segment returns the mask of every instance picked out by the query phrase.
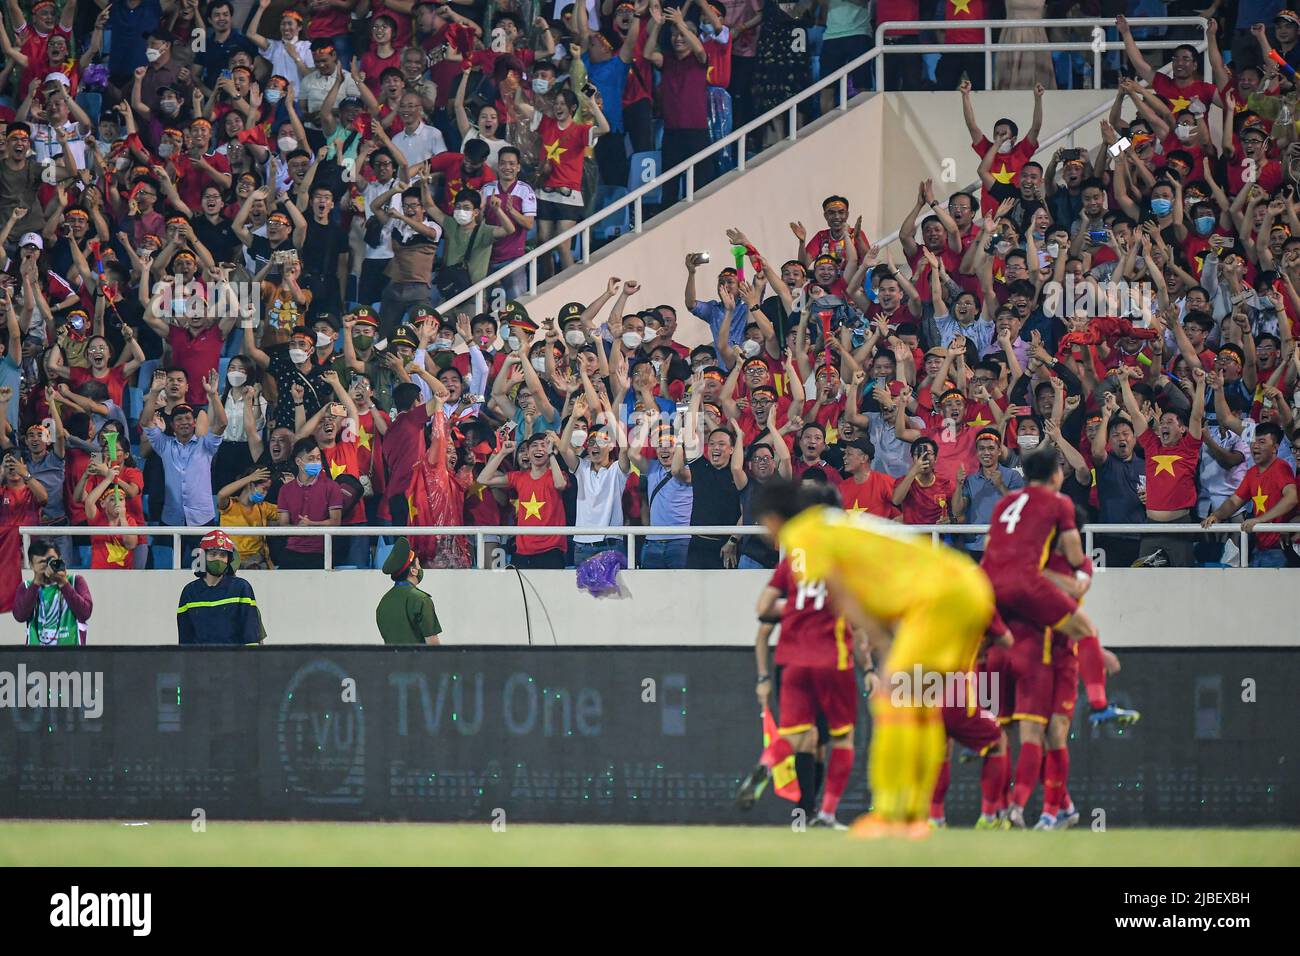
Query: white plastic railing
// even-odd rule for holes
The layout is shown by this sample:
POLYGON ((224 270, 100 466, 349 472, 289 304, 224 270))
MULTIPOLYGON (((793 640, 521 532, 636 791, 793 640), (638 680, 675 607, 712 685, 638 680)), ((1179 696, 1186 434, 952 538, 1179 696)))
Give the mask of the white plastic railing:
MULTIPOLYGON (((636 539, 652 535, 750 536, 768 534, 762 526, 627 526, 609 527, 504 525, 500 526, 306 526, 270 526, 262 527, 222 526, 222 530, 235 537, 323 537, 324 568, 333 570, 333 538, 362 536, 385 537, 473 536, 479 569, 485 566, 487 537, 578 535, 627 539, 628 568, 635 569, 636 539)), ((1252 533, 1300 533, 1300 523, 1273 523, 1256 525, 1251 531, 1243 530, 1240 524, 1226 522, 1205 530, 1196 522, 1184 524, 1089 524, 1082 528, 1086 553, 1094 554, 1094 535, 1196 535, 1237 534, 1243 567, 1249 564, 1249 539, 1252 533)), ((30 538, 95 537, 129 534, 152 538, 171 536, 173 551, 173 570, 181 569, 181 538, 196 538, 213 529, 199 526, 145 526, 111 530, 101 526, 22 526, 24 566, 30 538)), ((936 525, 906 525, 901 527, 917 534, 929 534, 936 544, 944 536, 986 535, 990 525, 942 524, 936 525)))
MULTIPOLYGON (((1096 43, 1056 44, 1052 43, 1002 44, 992 42, 992 29, 1012 27, 1067 26, 1075 28, 1114 27, 1114 19, 1079 19, 1057 20, 941 21, 889 21, 878 26, 875 48, 820 79, 792 97, 680 163, 594 213, 587 218, 488 275, 484 279, 439 304, 439 309, 447 313, 472 299, 474 314, 484 312, 488 290, 521 269, 527 269, 525 294, 533 295, 538 287, 538 260, 580 236, 582 264, 591 262, 591 231, 600 223, 631 205, 631 233, 643 232, 645 198, 684 173, 685 185, 681 202, 695 201, 695 164, 735 146, 738 173, 747 169, 747 136, 783 115, 787 117, 787 141, 797 141, 799 133, 798 115, 800 106, 834 84, 837 90, 837 111, 848 110, 849 76, 876 60, 877 90, 883 89, 883 55, 934 52, 985 52, 987 82, 992 82, 992 57, 995 52, 1074 50, 1095 50, 1096 43), (902 28, 948 29, 985 27, 985 42, 976 44, 904 45, 890 47, 882 44, 883 31, 902 28)), ((1199 17, 1177 17, 1169 18, 1132 18, 1128 21, 1133 27, 1195 25, 1202 28, 1202 40, 1191 45, 1205 49, 1204 29, 1207 21, 1199 17)), ((1150 49, 1172 48, 1189 41, 1139 41, 1140 46, 1150 49)), ((1094 55, 1098 64, 1101 54, 1113 48, 1122 50, 1122 45, 1104 41, 1094 55)), ((1094 69, 1094 85, 1099 88, 1101 69, 1094 69)))
MULTIPOLYGON (((1093 89, 1102 90, 1102 56, 1113 50, 1123 51, 1123 41, 1111 41, 1096 33, 1096 29, 1115 28, 1115 19, 1060 19, 916 21, 888 21, 876 27, 875 48, 883 54, 876 62, 877 90, 883 90, 885 83, 885 55, 983 52, 985 60, 985 83, 991 83, 993 78, 993 56, 995 52, 1093 52, 1093 89), (1035 43, 993 43, 993 30, 1009 27, 1091 29, 1094 37, 1087 41, 1035 43), (984 29, 983 43, 902 44, 893 46, 884 44, 885 33, 904 29, 943 32, 950 30, 984 29)), ((1172 49, 1189 43, 1203 53, 1207 47, 1206 33, 1208 21, 1201 17, 1170 17, 1166 18, 1128 18, 1129 26, 1139 28, 1147 27, 1194 26, 1201 28, 1202 36, 1198 42, 1183 39, 1163 40, 1134 40, 1147 49, 1172 49)), ((1207 62, 1203 67, 1206 81, 1213 75, 1207 62)))

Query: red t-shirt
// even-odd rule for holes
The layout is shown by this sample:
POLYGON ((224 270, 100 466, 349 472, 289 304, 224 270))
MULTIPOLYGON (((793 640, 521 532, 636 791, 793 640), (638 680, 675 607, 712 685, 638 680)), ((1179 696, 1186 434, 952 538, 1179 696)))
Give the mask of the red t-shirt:
MULTIPOLYGON (((565 519, 565 510, 560 491, 556 488, 549 468, 542 473, 541 478, 533 478, 529 470, 508 472, 506 477, 517 499, 514 503, 515 524, 521 526, 563 526, 565 519)), ((563 550, 566 546, 566 539, 563 535, 539 536, 517 536, 514 552, 523 555, 533 555, 552 550, 563 550)))
POLYGON ((941 476, 936 472, 934 480, 929 486, 923 486, 918 479, 913 482, 901 506, 904 522, 908 524, 936 524, 948 513, 953 492, 955 486, 952 480, 941 476))
POLYGON ((992 579, 1000 574, 1011 576, 1035 573, 1044 566, 1059 533, 1076 529, 1073 502, 1066 496, 1043 485, 1028 485, 1004 496, 995 507, 991 515, 987 546, 981 564, 992 579))
POLYGON ((6 482, 0 485, 0 525, 15 526, 31 526, 40 524, 41 507, 34 498, 30 489, 25 482, 14 486, 6 482))
MULTIPOLYGON (((963 4, 955 1, 943 3, 945 20, 952 22, 964 20, 983 20, 988 18, 984 0, 967 0, 963 4)), ((941 42, 955 44, 984 43, 984 30, 977 28, 970 29, 952 29, 941 32, 941 42)))
POLYGON ((1151 86, 1155 93, 1167 102, 1175 114, 1188 108, 1193 100, 1199 100, 1208 111, 1216 95, 1216 87, 1211 83, 1194 79, 1181 86, 1170 76, 1157 71, 1152 80, 1151 86))
MULTIPOLYGON (((1253 502, 1253 516, 1259 516, 1280 502, 1285 488, 1295 483, 1295 474, 1288 463, 1278 456, 1268 467, 1261 471, 1258 465, 1254 465, 1248 470, 1234 493, 1240 500, 1253 502)), ((1254 538, 1254 547, 1264 549, 1272 549, 1278 546, 1281 536, 1275 533, 1269 534, 1261 533, 1254 538)), ((1286 520, 1288 516, 1284 515, 1275 520, 1286 520)))
POLYGON ((802 459, 796 458, 793 463, 793 476, 795 481, 801 480, 805 474, 811 471, 820 471, 825 476, 827 483, 835 487, 839 486, 843 479, 839 472, 832 466, 823 460, 810 464, 806 463, 802 459))
MULTIPOLYGON (((305 37, 310 40, 339 37, 349 34, 351 11, 325 6, 310 9, 305 30, 305 37)), ((350 64, 341 64, 342 69, 350 69, 350 64)))
MULTIPOLYGON (((184 203, 193 211, 201 208, 202 194, 207 185, 217 183, 205 170, 199 168, 186 153, 172 158, 171 163, 179 180, 177 184, 177 191, 184 203)), ((224 155, 214 152, 206 155, 202 158, 212 167, 220 172, 231 174, 231 169, 228 158, 224 155)))
POLYGON ((542 160, 550 162, 551 168, 544 185, 549 189, 567 188, 578 191, 581 187, 583 164, 586 149, 589 143, 591 125, 572 121, 563 130, 553 118, 543 116, 538 129, 542 147, 542 160))
POLYGON ((495 173, 485 164, 479 174, 466 179, 462 169, 464 158, 463 153, 445 152, 428 160, 430 172, 438 172, 443 175, 444 189, 438 206, 448 215, 452 215, 456 195, 463 189, 481 190, 483 185, 497 180, 495 173))
POLYGON ((361 56, 360 61, 361 70, 365 77, 365 85, 377 99, 381 89, 381 74, 388 68, 400 69, 401 58, 400 47, 394 46, 394 53, 387 57, 381 57, 372 51, 368 51, 361 56))
POLYGON ((845 620, 834 613, 824 582, 798 582, 790 566, 790 560, 787 556, 778 565, 768 584, 786 598, 781 618, 780 635, 774 658, 775 664, 846 670, 853 664, 849 640, 849 632, 845 620))
MULTIPOLYGON (((91 569, 107 569, 130 570, 134 568, 133 550, 126 547, 122 533, 105 536, 92 536, 91 541, 92 552, 91 569)), ((87 522, 91 527, 112 527, 110 520, 101 508, 97 513, 95 520, 87 522)), ((127 522, 130 527, 141 524, 128 513, 127 522)))
POLYGON ((1146 509, 1158 511, 1173 511, 1194 507, 1199 497, 1195 483, 1202 441, 1188 433, 1176 445, 1163 446, 1154 430, 1149 428, 1137 440, 1145 453, 1147 489, 1146 509))
POLYGON ((954 433, 944 423, 940 413, 930 413, 930 426, 923 430, 923 436, 931 439, 938 444, 938 454, 935 466, 935 472, 955 486, 955 476, 958 465, 963 467, 967 475, 974 474, 978 469, 978 458, 976 452, 976 440, 979 430, 966 425, 954 433))
POLYGON ((729 33, 728 39, 724 44, 711 39, 702 41, 706 55, 706 81, 709 86, 725 88, 729 86, 731 77, 732 40, 729 33))
POLYGON ((120 407, 125 407, 123 400, 123 392, 126 385, 126 381, 120 366, 114 366, 109 368, 104 378, 96 380, 89 368, 73 366, 69 371, 71 385, 74 390, 92 379, 99 381, 106 386, 110 399, 120 407))
MULTIPOLYGON (((337 479, 340 475, 347 474, 360 478, 364 473, 361 468, 359 451, 356 442, 347 442, 338 439, 330 448, 320 447, 324 464, 331 480, 337 479)), ((345 516, 342 523, 347 525, 366 524, 366 511, 363 503, 358 503, 349 514, 345 516)))
POLYGON ((188 377, 186 401, 196 407, 207 405, 207 397, 204 387, 204 378, 218 367, 224 340, 218 323, 214 323, 195 336, 187 329, 173 325, 168 330, 167 342, 172 351, 174 365, 185 370, 188 377))
POLYGON ((367 19, 372 20, 381 15, 386 15, 395 22, 395 28, 393 32, 392 43, 395 50, 400 51, 408 45, 413 33, 412 23, 413 13, 403 13, 399 10, 389 6, 382 0, 372 0, 370 7, 370 15, 367 19))
POLYGON ((69 50, 74 50, 71 32, 57 23, 48 34, 39 34, 30 23, 25 23, 23 29, 14 34, 19 50, 27 57, 28 65, 23 71, 19 83, 19 90, 25 95, 34 79, 42 79, 50 73, 56 71, 49 68, 47 60, 47 50, 49 39, 55 35, 65 37, 69 50))
POLYGON ((865 481, 859 482, 852 478, 845 479, 839 486, 843 509, 850 513, 866 513, 885 518, 893 518, 900 514, 899 510, 892 502, 892 495, 898 479, 881 472, 870 471, 865 481))
MULTIPOLYGON (((456 23, 447 23, 444 27, 419 42, 426 51, 434 50, 445 43, 456 50, 462 57, 468 57, 474 48, 474 33, 456 23)), ((436 107, 445 106, 459 79, 459 74, 464 70, 464 62, 444 59, 430 68, 430 77, 436 87, 436 107)))
MULTIPOLYGON (((892 21, 917 21, 921 19, 918 0, 877 0, 874 19, 876 25, 892 21)), ((919 31, 914 29, 891 30, 885 36, 886 42, 890 37, 918 35, 919 31)))
MULTIPOLYGON (((1025 137, 1014 143, 1011 150, 1004 154, 1000 154, 993 160, 991 172, 997 181, 1014 186, 1018 184, 1020 171, 1033 157, 1039 147, 1037 141, 1025 137)), ((994 145, 985 135, 979 142, 971 145, 981 160, 994 145)))
POLYGON ((397 415, 385 436, 382 448, 382 456, 386 478, 386 486, 390 495, 405 495, 410 482, 420 452, 422 432, 430 417, 424 403, 420 403, 397 415))

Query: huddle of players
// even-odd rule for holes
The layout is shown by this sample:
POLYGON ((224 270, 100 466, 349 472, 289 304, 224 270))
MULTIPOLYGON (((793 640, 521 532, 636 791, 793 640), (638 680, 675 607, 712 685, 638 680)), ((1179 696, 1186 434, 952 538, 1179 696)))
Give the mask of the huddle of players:
MULTIPOLYGON (((962 666, 970 691, 964 704, 946 699, 938 714, 927 714, 916 700, 912 714, 886 704, 895 674, 906 674, 915 658, 941 659, 936 653, 891 650, 884 667, 886 687, 873 697, 873 760, 914 759, 937 770, 915 778, 891 822, 917 824, 917 790, 929 780, 929 827, 944 827, 943 803, 948 784, 953 741, 982 757, 980 830, 1025 827, 1024 808, 1041 776, 1044 786, 1044 808, 1035 829, 1066 829, 1080 818, 1067 789, 1069 763, 1067 743, 1081 671, 1094 722, 1134 723, 1140 715, 1107 702, 1105 672, 1119 668, 1117 660, 1100 646, 1095 626, 1078 606, 1091 581, 1092 566, 1082 546, 1073 503, 1059 491, 1063 475, 1054 453, 1029 455, 1024 462, 1026 486, 1005 496, 994 509, 982 569, 994 592, 978 668, 997 675, 998 715, 980 709, 974 691, 975 647, 963 651, 962 666), (876 747, 883 728, 896 738, 894 724, 919 718, 920 730, 900 746, 876 747), (1001 724, 1019 723, 1020 749, 1013 778, 1007 738, 1001 724), (948 737, 941 755, 933 754, 935 730, 924 732, 926 715, 948 737)), ((864 622, 855 630, 841 613, 855 604, 848 590, 840 587, 837 602, 828 601, 826 583, 807 574, 808 557, 798 548, 787 553, 759 598, 758 697, 765 705, 774 676, 767 671, 767 640, 775 621, 782 627, 775 658, 780 686, 778 762, 793 752, 803 808, 815 825, 843 829, 834 816, 850 775, 857 694, 854 659, 866 670, 868 694, 877 688, 864 622), (816 753, 829 738, 830 750, 823 781, 816 753)), ((909 643, 957 646, 964 640, 959 628, 946 637, 945 611, 939 607, 909 643)), ((761 766, 742 784, 741 804, 748 804, 767 782, 761 766)), ((807 489, 815 503, 833 506, 833 489, 807 489)), ((862 538, 895 536, 895 531, 877 522, 862 538)), ((925 619, 925 612, 899 608, 893 632, 902 616, 925 619)), ((890 644, 889 628, 873 620, 876 631, 886 631, 878 646, 890 644)), ((877 835, 879 821, 866 820, 865 835, 877 835)), ((872 766, 873 802, 881 803, 872 766)))

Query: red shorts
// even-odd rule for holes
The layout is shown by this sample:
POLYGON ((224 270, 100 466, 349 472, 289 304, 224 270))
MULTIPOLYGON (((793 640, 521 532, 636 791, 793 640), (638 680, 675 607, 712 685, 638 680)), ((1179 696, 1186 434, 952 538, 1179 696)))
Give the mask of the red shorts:
POLYGON ((1046 725, 1052 710, 1054 676, 1049 631, 1045 628, 1036 628, 1020 620, 1013 620, 1010 625, 1015 641, 1010 654, 1011 666, 1015 687, 1015 702, 1012 716, 1013 720, 1030 720, 1046 725))
POLYGON ((998 743, 1001 737, 1001 729, 993 714, 977 707, 954 707, 944 706, 941 711, 946 735, 982 756, 990 749, 998 743))
POLYGON ((851 668, 844 670, 788 665, 783 668, 779 696, 780 734, 800 733, 814 729, 818 712, 825 716, 831 737, 842 736, 852 730, 856 721, 858 688, 855 670, 851 668))
POLYGON ((1013 710, 1014 698, 1014 681, 1010 666, 1010 648, 1002 645, 994 644, 989 647, 984 662, 979 666, 979 671, 990 675, 985 679, 990 687, 995 687, 997 692, 994 696, 995 716, 1000 723, 1008 723, 1013 710))
POLYGON ((1053 674, 1053 687, 1051 709, 1051 715, 1062 715, 1072 719, 1075 710, 1079 678, 1077 648, 1070 639, 1054 632, 1052 640, 1051 651, 1053 674))
POLYGON ((997 610, 1010 626, 1016 621, 1024 622, 1039 630, 1057 626, 1076 611, 1078 603, 1049 580, 1039 574, 1023 574, 1016 577, 1006 576, 991 579, 994 587, 997 610))

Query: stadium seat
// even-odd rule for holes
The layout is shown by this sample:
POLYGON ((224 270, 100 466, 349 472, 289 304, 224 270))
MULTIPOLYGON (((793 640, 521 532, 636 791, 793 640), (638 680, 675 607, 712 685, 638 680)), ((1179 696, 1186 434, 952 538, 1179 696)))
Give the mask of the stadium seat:
MULTIPOLYGON (((592 231, 593 242, 608 242, 631 229, 630 205, 625 207, 603 219, 592 231)), ((627 194, 628 190, 620 186, 607 186, 600 189, 597 199, 597 207, 603 209, 627 194)))

